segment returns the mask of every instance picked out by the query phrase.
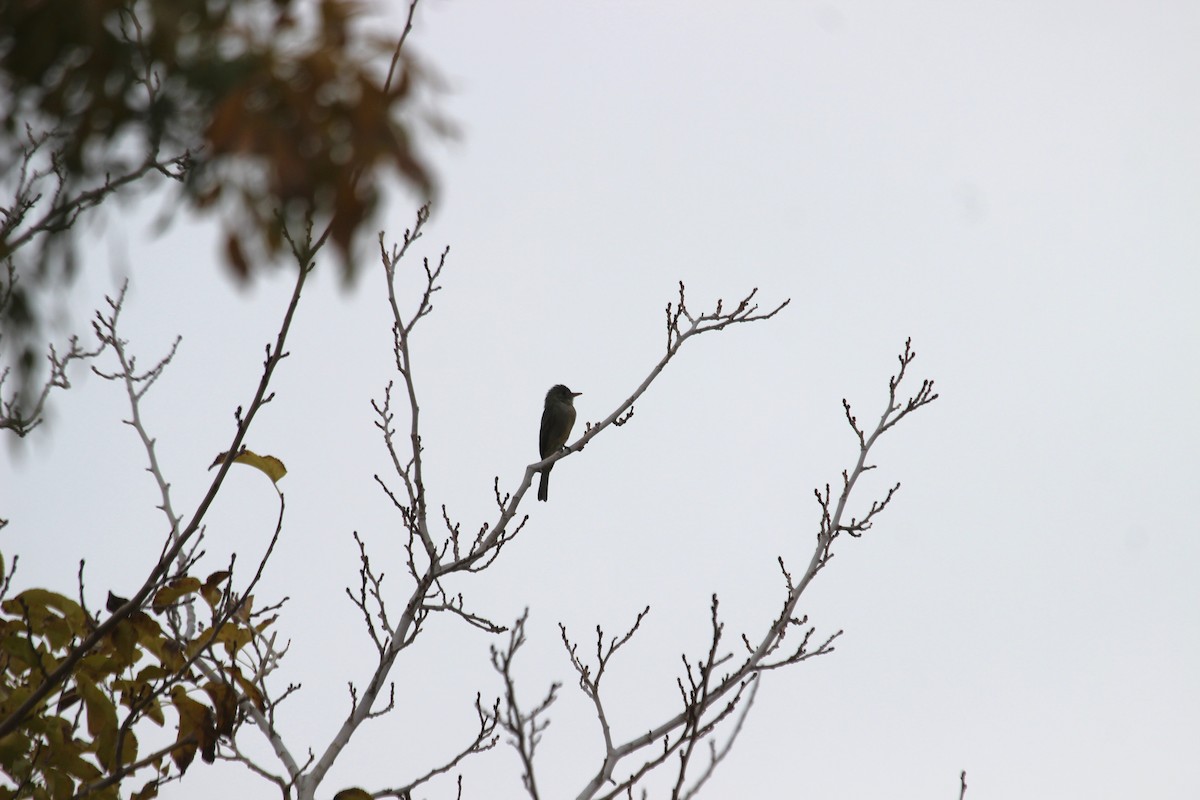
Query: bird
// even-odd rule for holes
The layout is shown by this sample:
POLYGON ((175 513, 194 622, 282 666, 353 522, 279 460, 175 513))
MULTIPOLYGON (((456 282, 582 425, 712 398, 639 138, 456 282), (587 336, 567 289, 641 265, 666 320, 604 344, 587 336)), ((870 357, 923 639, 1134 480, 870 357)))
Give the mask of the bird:
MULTIPOLYGON (((559 384, 552 387, 546 396, 539 437, 539 450, 542 460, 564 448, 577 416, 572 401, 582 392, 574 392, 564 385, 559 384)), ((548 501, 548 477, 554 463, 544 467, 540 477, 538 496, 538 501, 548 501)))

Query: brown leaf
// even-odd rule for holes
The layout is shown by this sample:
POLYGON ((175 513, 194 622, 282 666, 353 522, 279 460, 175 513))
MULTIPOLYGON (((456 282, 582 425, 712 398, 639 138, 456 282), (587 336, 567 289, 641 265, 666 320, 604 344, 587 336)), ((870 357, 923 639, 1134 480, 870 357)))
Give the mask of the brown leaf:
POLYGON ((171 701, 178 713, 178 747, 171 752, 172 758, 182 775, 193 759, 198 748, 205 762, 211 763, 215 758, 216 732, 211 709, 187 696, 186 692, 182 686, 177 685, 171 691, 171 701))
POLYGON ((109 591, 107 595, 106 604, 106 610, 112 613, 114 613, 127 603, 129 599, 115 595, 112 591, 109 591))

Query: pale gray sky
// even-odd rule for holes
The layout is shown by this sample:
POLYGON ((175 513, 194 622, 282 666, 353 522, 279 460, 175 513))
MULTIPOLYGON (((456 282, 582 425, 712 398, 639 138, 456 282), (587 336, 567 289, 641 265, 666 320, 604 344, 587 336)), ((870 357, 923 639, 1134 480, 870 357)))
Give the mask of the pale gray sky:
MULTIPOLYGON (((543 744, 540 782, 549 797, 574 796, 601 758, 599 730, 558 641, 557 622, 587 643, 597 623, 615 635, 648 603, 652 613, 609 677, 617 735, 633 736, 675 707, 679 656, 706 648, 709 595, 718 592, 730 636, 758 631, 783 599, 776 556, 798 569, 810 554, 818 520, 812 487, 836 480, 857 454, 839 404, 847 396, 864 419, 879 415, 897 352, 914 337, 914 378, 935 377, 943 398, 888 434, 859 502, 896 479, 905 485, 871 534, 841 545, 802 608, 823 633, 846 629, 834 654, 768 677, 742 737, 705 797, 952 798, 966 768, 970 799, 1194 797, 1200 789, 1200 537, 1194 509, 1200 453, 1200 321, 1200 10, 1186 2, 471 3, 425 0, 411 42, 450 88, 433 102, 463 129, 459 142, 435 148, 443 191, 421 255, 453 247, 434 315, 419 325, 416 349, 431 493, 471 530, 493 517, 492 478, 514 488, 535 452, 543 393, 559 381, 578 391, 580 421, 604 418, 662 355, 664 307, 684 279, 694 311, 757 289, 764 305, 793 300, 777 319, 693 340, 638 406, 635 418, 555 468, 551 503, 526 508, 533 518, 491 571, 459 586, 473 607, 504 623, 532 608, 520 687, 532 702, 552 679, 565 684, 543 744)), ((348 707, 346 680, 366 681, 373 652, 342 587, 356 582, 355 529, 385 558, 398 558, 400 523, 370 477, 387 466, 368 403, 391 377, 389 323, 380 272, 368 253, 357 290, 342 293, 333 263, 324 264, 300 314, 272 403, 249 440, 288 463, 286 531, 260 597, 292 596, 279 627, 294 642, 280 680, 305 684, 281 714, 290 745, 322 750, 348 707)), ((145 240, 152 209, 142 206, 94 247, 117 267, 93 270, 74 294, 90 308, 133 263, 125 332, 148 361, 182 333, 181 351, 146 406, 178 508, 191 508, 208 482, 204 470, 232 433, 232 410, 247 400, 286 301, 289 279, 283 271, 245 292, 220 279, 211 227, 180 221, 165 238, 145 240)), ((91 377, 55 400, 54 419, 21 454, 2 452, 4 553, 21 552, 22 580, 69 588, 81 553, 97 600, 139 576, 163 534, 152 483, 115 387, 91 377)), ((474 693, 496 694, 485 635, 444 620, 396 673, 400 710, 362 731, 324 786, 402 784, 469 735, 474 693)), ((212 570, 236 548, 247 562, 269 539, 276 499, 259 474, 232 474, 208 525, 212 570)), ((273 796, 276 790, 236 767, 199 765, 164 797, 273 796)), ((503 746, 466 767, 466 797, 519 797, 518 760, 503 746)), ((393 239, 411 222, 413 203, 398 197, 382 224, 393 239)), ((404 573, 398 559, 388 578, 400 603, 404 573)), ((447 782, 425 795, 453 797, 447 782)))

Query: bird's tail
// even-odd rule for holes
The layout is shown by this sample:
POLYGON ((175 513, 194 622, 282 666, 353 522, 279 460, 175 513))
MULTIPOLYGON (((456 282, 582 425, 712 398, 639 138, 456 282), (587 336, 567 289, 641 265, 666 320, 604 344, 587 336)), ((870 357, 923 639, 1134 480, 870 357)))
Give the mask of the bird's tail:
POLYGON ((538 491, 538 501, 548 501, 548 476, 551 469, 547 468, 541 472, 538 491))

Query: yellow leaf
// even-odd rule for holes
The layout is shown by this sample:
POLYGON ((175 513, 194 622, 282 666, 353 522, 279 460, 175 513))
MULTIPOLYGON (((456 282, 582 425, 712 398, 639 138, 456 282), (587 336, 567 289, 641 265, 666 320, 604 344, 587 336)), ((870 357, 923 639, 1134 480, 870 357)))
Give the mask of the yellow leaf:
POLYGON ((196 578, 189 576, 183 576, 172 580, 166 585, 157 591, 152 601, 152 610, 156 613, 160 613, 185 596, 199 591, 201 587, 200 581, 196 578))
POLYGON ((74 631, 83 631, 87 620, 83 609, 74 601, 62 595, 43 589, 27 589, 15 598, 3 602, 3 610, 12 615, 24 618, 29 625, 36 629, 43 625, 47 617, 60 616, 68 622, 74 631))
POLYGON ((260 710, 265 710, 263 695, 255 685, 243 675, 241 670, 235 665, 226 669, 232 677, 233 677, 242 693, 254 706, 260 710))
MULTIPOLYGON (((261 470, 265 474, 275 483, 285 475, 287 471, 282 461, 271 455, 260 455, 252 451, 244 449, 232 460, 236 463, 243 463, 261 470)), ((229 452, 224 452, 218 455, 209 469, 219 466, 224 463, 229 452)))
POLYGON ((224 644, 227 652, 231 655, 236 655, 239 649, 251 641, 252 635, 250 630, 242 628, 231 622, 226 622, 215 633, 214 639, 224 644))
POLYGON ((209 575, 201 589, 201 594, 209 606, 214 609, 216 608, 223 595, 221 584, 229 578, 231 573, 227 571, 219 571, 209 575))

